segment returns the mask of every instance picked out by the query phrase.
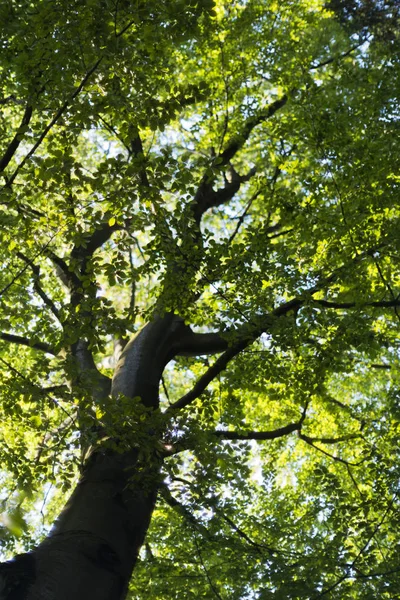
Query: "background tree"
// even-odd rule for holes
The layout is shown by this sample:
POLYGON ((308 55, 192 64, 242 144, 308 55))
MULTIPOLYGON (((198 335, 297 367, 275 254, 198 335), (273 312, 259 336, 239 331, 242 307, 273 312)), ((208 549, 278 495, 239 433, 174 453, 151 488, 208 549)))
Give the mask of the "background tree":
POLYGON ((399 590, 399 335, 400 304, 399 235, 399 32, 397 3, 354 2, 248 0, 48 1, 10 1, 1 4, 0 136, 1 206, 1 457, 3 558, 19 555, 0 566, 0 597, 38 599, 204 598, 237 599, 396 598, 399 590))

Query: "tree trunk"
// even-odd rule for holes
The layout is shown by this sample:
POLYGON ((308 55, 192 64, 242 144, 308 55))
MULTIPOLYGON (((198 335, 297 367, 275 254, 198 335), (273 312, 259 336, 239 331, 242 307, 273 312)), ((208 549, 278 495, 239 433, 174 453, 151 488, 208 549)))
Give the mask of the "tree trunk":
POLYGON ((155 503, 158 480, 156 463, 151 466, 151 472, 138 474, 138 450, 134 449, 126 454, 119 454, 111 451, 97 452, 90 458, 79 483, 49 536, 35 551, 35 580, 26 596, 27 600, 122 600, 126 595, 130 578, 148 527, 155 503))
POLYGON ((148 467, 146 471, 140 463, 138 448, 122 454, 110 451, 97 451, 88 461, 80 481, 49 535, 32 553, 18 556, 10 562, 0 565, 0 600, 122 600, 126 595, 130 579, 154 509, 157 491, 160 457, 154 452, 154 461, 147 461, 148 467))
MULTIPOLYGON (((122 453, 110 450, 106 443, 94 452, 84 467, 81 479, 49 535, 32 553, 21 555, 9 562, 0 565, 0 600, 122 600, 126 595, 130 579, 154 509, 162 460, 157 436, 153 436, 153 450, 146 443, 146 459, 142 461, 139 448, 133 445, 129 451, 122 453)), ((182 321, 170 314, 162 318, 157 317, 142 329, 123 351, 115 371, 112 388, 114 398, 121 394, 130 398, 138 398, 149 409, 159 409, 158 388, 163 369, 173 355, 174 344, 186 329, 182 321)))

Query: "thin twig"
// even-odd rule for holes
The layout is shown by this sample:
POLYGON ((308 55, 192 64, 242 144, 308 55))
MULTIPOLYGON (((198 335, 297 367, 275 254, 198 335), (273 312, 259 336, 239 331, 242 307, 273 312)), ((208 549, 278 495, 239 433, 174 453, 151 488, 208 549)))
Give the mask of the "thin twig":
POLYGON ((207 569, 203 560, 199 545, 197 539, 196 532, 194 532, 194 540, 197 552, 202 568, 203 569, 210 587, 214 594, 218 600, 223 600, 211 579, 207 569))
POLYGON ((45 304, 59 321, 60 319, 60 315, 58 310, 54 303, 51 299, 46 293, 43 289, 40 284, 40 268, 36 265, 25 255, 21 252, 17 251, 17 256, 27 264, 31 269, 34 275, 34 288, 45 304))

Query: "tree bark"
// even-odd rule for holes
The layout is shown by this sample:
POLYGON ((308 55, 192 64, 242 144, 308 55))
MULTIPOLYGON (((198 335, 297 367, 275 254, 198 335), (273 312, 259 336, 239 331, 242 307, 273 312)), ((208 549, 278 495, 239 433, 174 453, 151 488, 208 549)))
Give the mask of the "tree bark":
POLYGON ((126 596, 130 579, 154 509, 159 481, 158 475, 161 464, 160 456, 154 451, 154 460, 146 460, 146 468, 141 463, 139 449, 135 448, 123 454, 108 450, 98 450, 89 459, 84 469, 83 474, 71 497, 48 536, 33 552, 18 556, 11 561, 0 565, 0 600, 123 600, 126 596))
POLYGON ((80 481, 50 534, 34 552, 34 580, 23 597, 29 600, 122 600, 126 596, 128 585, 150 522, 156 499, 160 461, 157 456, 146 470, 140 463, 139 450, 134 449, 123 454, 108 450, 95 452, 88 461, 80 481))
MULTIPOLYGON (((0 564, 0 600, 122 600, 127 594, 129 582, 150 522, 156 499, 162 458, 158 440, 149 434, 145 460, 134 441, 128 451, 120 452, 110 448, 110 443, 101 441, 84 466, 81 479, 47 538, 31 553, 19 556, 7 563, 0 564)), ((158 410, 159 405, 158 388, 163 369, 174 353, 174 348, 179 337, 188 330, 179 318, 170 314, 163 317, 156 317, 131 340, 122 353, 113 377, 111 402, 115 402, 120 394, 140 402, 149 409, 158 410)), ((98 385, 93 394, 94 400, 99 395, 98 385)), ((114 446, 118 448, 118 440, 113 440, 114 446)))

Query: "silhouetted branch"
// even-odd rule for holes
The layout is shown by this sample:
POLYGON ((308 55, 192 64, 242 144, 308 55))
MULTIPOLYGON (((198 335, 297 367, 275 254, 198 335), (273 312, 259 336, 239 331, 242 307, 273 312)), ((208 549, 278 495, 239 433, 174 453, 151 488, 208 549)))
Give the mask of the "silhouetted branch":
POLYGON ((57 354, 56 350, 49 345, 43 342, 32 340, 24 336, 21 336, 4 332, 0 332, 0 339, 12 343, 26 346, 35 350, 39 350, 43 352, 51 354, 55 356, 57 354))
POLYGON ((160 493, 165 502, 172 508, 180 514, 192 525, 198 530, 206 537, 209 539, 210 535, 206 527, 196 519, 189 509, 176 499, 171 493, 167 485, 165 484, 160 486, 160 493))
MULTIPOLYGON (((232 343, 228 348, 198 380, 195 384, 193 388, 173 404, 171 405, 170 409, 179 409, 185 407, 200 396, 217 375, 223 371, 231 360, 257 339, 273 322, 274 318, 283 316, 292 311, 296 310, 305 302, 305 298, 299 297, 283 304, 261 318, 258 324, 248 323, 244 328, 242 336, 239 329, 235 333, 240 337, 237 341, 232 343)), ((307 297, 318 291, 318 287, 315 286, 307 291, 305 295, 307 297)))
POLYGON ((50 249, 46 249, 46 254, 54 264, 56 268, 56 274, 63 284, 71 290, 75 287, 79 286, 80 282, 78 278, 74 273, 69 270, 68 265, 65 260, 57 255, 50 249))
POLYGON ((143 150, 143 146, 140 134, 138 129, 136 129, 135 137, 130 142, 129 154, 135 157, 140 156, 142 161, 143 161, 140 167, 139 172, 140 183, 145 187, 148 188, 150 187, 150 183, 147 174, 144 162, 145 159, 143 150))
POLYGON ((220 154, 221 164, 226 165, 233 158, 246 142, 255 127, 269 119, 279 110, 286 105, 288 98, 287 94, 282 96, 282 97, 273 102, 269 105, 257 115, 248 119, 245 123, 241 132, 229 141, 224 151, 220 154))
POLYGON ((365 461, 366 457, 356 463, 351 462, 341 458, 333 455, 316 445, 315 444, 313 439, 299 432, 299 438, 318 451, 327 456, 333 460, 341 463, 347 466, 359 466, 365 461))
POLYGON ((308 442, 312 444, 317 443, 315 442, 326 444, 334 444, 355 439, 362 437, 361 434, 349 434, 344 436, 328 438, 317 438, 308 436, 302 433, 300 436, 303 440, 308 442))
POLYGON ((348 56, 357 49, 364 44, 367 40, 366 38, 363 38, 362 41, 354 45, 348 50, 336 56, 333 56, 325 60, 310 66, 310 70, 315 70, 322 67, 340 60, 348 56))
POLYGON ((389 301, 366 301, 361 304, 356 302, 339 302, 314 299, 312 302, 322 307, 330 309, 338 309, 359 308, 370 307, 393 308, 400 307, 400 297, 389 301))
POLYGON ((217 430, 213 432, 214 435, 222 439, 237 440, 256 440, 260 441, 265 440, 270 440, 279 438, 301 429, 301 423, 297 422, 276 429, 271 431, 244 431, 246 432, 217 430))
POLYGON ((59 321, 59 312, 53 301, 51 299, 44 291, 40 284, 40 267, 36 266, 30 259, 21 252, 17 252, 17 256, 23 260, 31 269, 34 275, 34 288, 37 293, 41 298, 45 304, 51 311, 59 321))
POLYGON ((253 540, 240 528, 226 515, 221 510, 217 509, 216 511, 221 517, 236 533, 250 545, 256 549, 258 553, 263 554, 263 549, 267 550, 270 552, 272 551, 268 548, 264 547, 253 540))
POLYGON ((203 176, 193 200, 192 210, 196 223, 199 224, 202 216, 209 208, 219 206, 230 201, 238 191, 241 184, 249 180, 256 172, 255 168, 251 169, 246 175, 240 176, 233 168, 230 164, 230 162, 247 141, 254 128, 258 125, 272 117, 276 112, 286 104, 288 97, 285 95, 269 105, 257 115, 250 118, 246 121, 241 131, 230 139, 223 151, 212 160, 211 168, 219 168, 229 166, 231 175, 231 181, 226 181, 226 185, 222 188, 218 190, 213 190, 213 182, 215 178, 207 173, 203 176))
POLYGON ((72 354, 76 360, 79 372, 79 380, 85 384, 86 380, 90 385, 90 391, 95 401, 102 401, 109 396, 111 389, 111 379, 99 371, 94 361, 92 353, 88 346, 88 342, 81 340, 80 340, 71 346, 72 354))
POLYGON ((231 172, 232 176, 230 181, 226 181, 225 187, 215 190, 213 188, 212 182, 209 181, 209 177, 205 175, 198 189, 193 201, 193 213, 196 223, 199 224, 204 213, 211 208, 214 208, 220 206, 229 202, 239 190, 242 184, 243 183, 248 181, 256 174, 256 169, 253 168, 244 176, 239 175, 231 166, 231 172))
POLYGON ((112 225, 105 223, 85 238, 85 246, 75 246, 71 253, 71 257, 74 258, 86 259, 92 256, 96 250, 102 246, 111 236, 114 231, 120 230, 124 227, 120 224, 116 223, 112 225))
POLYGON ((240 216, 237 223, 236 227, 234 231, 231 235, 228 240, 228 244, 230 244, 234 239, 238 233, 240 228, 244 221, 255 199, 260 195, 261 191, 262 190, 258 190, 258 191, 254 193, 248 202, 244 210, 240 216))
POLYGON ((28 126, 31 119, 33 110, 31 105, 28 103, 26 106, 20 125, 18 129, 0 161, 0 173, 4 171, 12 159, 18 148, 22 140, 23 136, 23 132, 20 132, 21 128, 25 128, 28 126))
POLYGON ((223 371, 232 359, 249 345, 253 340, 249 338, 236 343, 226 350, 202 376, 198 380, 192 389, 174 403, 171 406, 168 411, 185 407, 200 396, 219 373, 223 371))
POLYGON ((48 124, 40 135, 38 139, 29 152, 25 156, 8 180, 5 187, 11 187, 11 185, 17 176, 22 167, 30 160, 49 132, 65 112, 73 101, 80 93, 91 76, 97 68, 102 60, 101 56, 83 78, 81 82, 69 99, 65 101, 48 124))
POLYGON ((100 120, 104 125, 108 131, 112 133, 125 148, 126 149, 128 153, 130 153, 130 149, 129 147, 124 141, 114 127, 110 124, 99 114, 98 116, 100 120))

